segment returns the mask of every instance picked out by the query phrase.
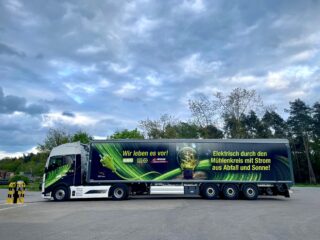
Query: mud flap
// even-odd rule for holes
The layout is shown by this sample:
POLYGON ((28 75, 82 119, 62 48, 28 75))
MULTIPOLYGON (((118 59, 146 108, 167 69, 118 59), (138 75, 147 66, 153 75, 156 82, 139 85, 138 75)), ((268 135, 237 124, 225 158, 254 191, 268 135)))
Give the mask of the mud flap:
POLYGON ((284 195, 286 198, 290 198, 290 194, 288 189, 286 189, 284 193, 284 195))

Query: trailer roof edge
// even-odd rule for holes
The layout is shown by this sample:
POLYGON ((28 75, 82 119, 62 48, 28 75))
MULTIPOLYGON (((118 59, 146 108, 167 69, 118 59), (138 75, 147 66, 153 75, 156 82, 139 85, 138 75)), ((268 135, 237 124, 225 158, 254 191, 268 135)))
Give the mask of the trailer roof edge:
POLYGON ((89 143, 120 142, 140 142, 145 143, 145 142, 166 143, 183 142, 188 143, 214 143, 212 142, 219 143, 280 143, 287 144, 289 143, 288 139, 107 139, 105 140, 93 140, 89 143))

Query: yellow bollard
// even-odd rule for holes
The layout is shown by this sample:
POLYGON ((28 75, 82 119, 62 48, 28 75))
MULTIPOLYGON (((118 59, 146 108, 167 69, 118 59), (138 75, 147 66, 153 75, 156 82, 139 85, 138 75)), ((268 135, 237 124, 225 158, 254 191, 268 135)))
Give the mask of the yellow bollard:
POLYGON ((26 185, 23 181, 18 181, 17 184, 17 199, 16 203, 19 204, 23 204, 24 202, 24 197, 25 193, 26 185))
POLYGON ((11 204, 15 203, 14 198, 15 198, 16 186, 16 182, 11 182, 9 185, 7 198, 6 202, 7 204, 11 204))

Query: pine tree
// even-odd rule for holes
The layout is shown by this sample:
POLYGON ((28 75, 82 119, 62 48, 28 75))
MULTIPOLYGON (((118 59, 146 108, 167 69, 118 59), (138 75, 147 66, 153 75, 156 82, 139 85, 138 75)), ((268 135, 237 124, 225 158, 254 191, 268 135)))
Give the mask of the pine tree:
POLYGON ((290 114, 287 123, 292 133, 292 138, 296 141, 302 140, 301 141, 307 161, 308 168, 309 178, 310 183, 314 184, 316 183, 316 179, 311 161, 310 154, 310 138, 312 135, 312 122, 311 111, 310 107, 305 104, 302 100, 298 99, 290 103, 290 109, 288 110, 290 114))
POLYGON ((262 118, 262 123, 264 126, 267 133, 268 137, 279 138, 286 138, 288 134, 287 133, 287 126, 285 121, 279 114, 274 111, 266 111, 263 117, 262 118))
POLYGON ((313 141, 311 145, 312 149, 314 162, 316 167, 315 170, 318 174, 317 173, 318 177, 320 173, 320 103, 318 102, 317 102, 313 105, 312 112, 312 121, 313 119, 312 125, 313 141))
POLYGON ((249 138, 264 138, 268 137, 268 132, 267 132, 265 127, 262 122, 258 117, 256 113, 252 110, 251 110, 248 115, 244 115, 241 117, 241 121, 244 127, 246 133, 246 137, 249 138))

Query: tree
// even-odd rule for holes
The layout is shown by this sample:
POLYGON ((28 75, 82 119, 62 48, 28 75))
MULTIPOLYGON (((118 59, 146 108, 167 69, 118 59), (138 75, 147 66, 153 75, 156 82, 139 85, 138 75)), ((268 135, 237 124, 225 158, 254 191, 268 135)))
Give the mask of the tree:
POLYGON ((126 129, 121 131, 117 131, 112 135, 109 137, 112 139, 144 139, 144 137, 142 133, 136 129, 132 130, 128 130, 126 129))
POLYGON ((220 92, 215 93, 212 98, 202 95, 196 99, 189 100, 189 108, 192 114, 194 120, 196 124, 204 129, 210 125, 215 126, 216 119, 220 115, 221 118, 224 119, 224 128, 227 137, 236 138, 242 138, 246 137, 245 127, 242 122, 240 118, 249 114, 250 110, 252 110, 257 113, 261 112, 264 108, 263 102, 258 94, 253 90, 249 90, 238 88, 234 88, 230 94, 225 95, 220 92))
POLYGON ((262 122, 266 129, 266 130, 268 137, 283 138, 287 137, 287 126, 285 121, 279 114, 274 111, 269 111, 267 110, 264 115, 262 119, 262 122))
POLYGON ((83 144, 87 144, 92 140, 94 139, 88 134, 88 133, 81 130, 78 131, 74 134, 71 136, 71 142, 76 142, 80 141, 83 144))
POLYGON ((179 133, 177 131, 177 125, 173 124, 169 124, 165 126, 165 129, 163 133, 162 134, 162 138, 170 139, 174 139, 179 138, 179 133))
POLYGON ((210 100, 207 96, 203 95, 201 95, 194 99, 188 101, 190 110, 193 118, 196 124, 201 127, 205 128, 205 127, 213 124, 214 122, 214 118, 217 114, 217 110, 216 103, 210 100))
POLYGON ((312 132, 313 132, 316 139, 319 140, 320 138, 320 103, 318 102, 317 102, 313 105, 312 114, 312 132))
POLYGON ((196 98, 191 100, 189 100, 189 108, 191 112, 193 119, 194 122, 198 129, 198 136, 202 138, 220 138, 221 136, 221 132, 223 136, 223 134, 215 125, 216 119, 218 116, 218 111, 217 104, 215 101, 204 95, 201 95, 196 98))
POLYGON ((238 120, 234 117, 230 116, 224 116, 224 133, 227 138, 245 138, 246 136, 245 130, 242 121, 238 120))
POLYGON ((315 165, 315 171, 319 174, 317 174, 319 177, 320 173, 320 103, 318 102, 317 102, 313 105, 312 112, 312 126, 313 140, 311 143, 312 153, 313 151, 313 157, 315 165))
POLYGON ((292 137, 294 141, 298 143, 293 144, 299 145, 299 141, 303 148, 307 161, 308 168, 309 178, 310 183, 316 183, 316 179, 313 168, 310 156, 310 144, 309 140, 312 135, 312 122, 311 111, 310 107, 305 104, 302 100, 298 99, 290 103, 290 108, 288 111, 290 114, 287 123, 292 133, 292 137))
POLYGON ((79 141, 84 144, 88 144, 93 138, 86 132, 82 130, 77 131, 73 134, 71 134, 64 130, 59 128, 55 129, 51 128, 52 129, 49 129, 43 144, 38 144, 37 149, 43 152, 49 152, 55 147, 59 146, 59 145, 71 142, 75 142, 79 141))
POLYGON ((184 122, 180 122, 174 126, 175 130, 177 134, 177 138, 184 138, 186 139, 199 138, 200 134, 199 133, 199 128, 195 123, 189 122, 191 123, 184 122))
POLYGON ((170 131, 171 133, 170 135, 172 135, 172 129, 170 126, 172 126, 176 125, 177 120, 173 117, 167 114, 163 114, 159 119, 155 120, 151 120, 149 119, 140 121, 139 124, 148 138, 153 139, 167 138, 166 137, 166 132, 170 131))
POLYGON ((255 90, 249 90, 238 88, 234 88, 230 94, 225 95, 220 92, 216 92, 215 96, 217 100, 217 105, 221 112, 221 116, 225 119, 225 128, 229 137, 236 138, 241 138, 245 137, 245 130, 243 125, 240 119, 245 115, 246 115, 252 110, 255 112, 260 112, 264 109, 264 105, 262 101, 260 96, 257 94, 255 90))
POLYGON ((245 136, 247 138, 263 138, 268 137, 268 132, 262 122, 258 117, 255 112, 251 110, 248 115, 242 115, 240 121, 242 124, 244 128, 245 136))
POLYGON ((67 143, 71 141, 71 136, 65 130, 61 129, 55 129, 51 128, 48 132, 43 144, 38 144, 37 149, 41 151, 51 151, 53 148, 65 143, 67 143))
POLYGON ((216 138, 223 138, 223 132, 217 128, 213 125, 207 125, 207 126, 199 128, 199 135, 200 137, 205 139, 216 138))
POLYGON ((20 159, 18 158, 5 158, 0 161, 0 168, 1 170, 5 170, 9 172, 16 172, 19 167, 23 162, 21 158, 20 159))

